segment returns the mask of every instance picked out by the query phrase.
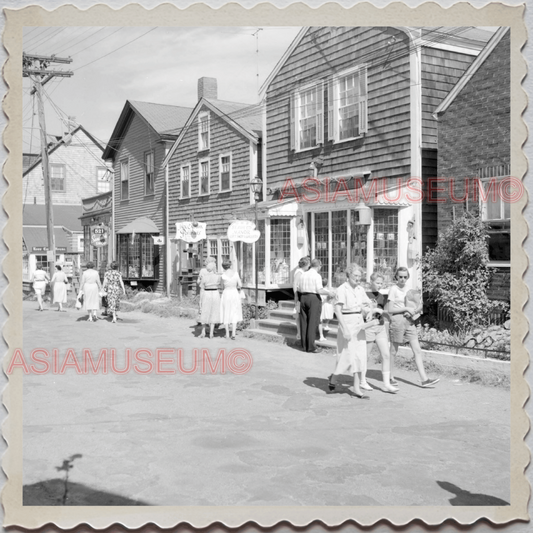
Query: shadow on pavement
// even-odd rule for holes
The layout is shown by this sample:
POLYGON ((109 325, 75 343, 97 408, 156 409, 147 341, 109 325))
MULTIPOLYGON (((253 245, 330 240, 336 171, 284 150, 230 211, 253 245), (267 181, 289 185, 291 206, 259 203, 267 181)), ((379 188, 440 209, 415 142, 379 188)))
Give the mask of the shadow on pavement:
POLYGON ((443 481, 437 481, 438 485, 445 490, 455 495, 455 497, 451 498, 449 501, 452 506, 507 506, 511 504, 497 497, 481 494, 474 494, 462 489, 451 483, 443 481))
MULTIPOLYGON (((93 489, 82 484, 78 483, 69 482, 69 495, 65 505, 70 506, 144 506, 149 504, 118 495, 93 489)), ((53 479, 45 481, 23 486, 23 506, 61 506, 64 492, 64 480, 60 479, 53 479)))

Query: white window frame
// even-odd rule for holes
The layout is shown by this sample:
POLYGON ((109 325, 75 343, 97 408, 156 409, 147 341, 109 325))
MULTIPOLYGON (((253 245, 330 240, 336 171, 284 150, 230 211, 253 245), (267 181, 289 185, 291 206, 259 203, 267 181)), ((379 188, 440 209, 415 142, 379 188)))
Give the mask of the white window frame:
POLYGON ((105 177, 110 175, 109 169, 105 166, 97 166, 96 169, 97 193, 102 193, 110 191, 111 185, 109 177, 105 177), (100 172, 103 172, 101 176, 100 172))
POLYGON ((151 150, 144 153, 144 168, 145 196, 150 196, 155 194, 155 150, 151 150), (149 164, 148 160, 151 156, 152 162, 152 171, 153 172, 149 173, 148 164, 149 164), (148 188, 149 180, 151 180, 152 188, 151 192, 148 188), (150 179, 149 174, 152 174, 150 179))
POLYGON ((124 159, 120 160, 120 200, 128 200, 129 198, 130 172, 129 157, 124 159), (127 181, 127 195, 123 195, 123 183, 127 181))
MULTIPOLYGON (((502 198, 501 187, 501 181, 509 178, 511 176, 496 176, 498 177, 480 178, 479 181, 483 188, 484 194, 489 199, 493 197, 492 187, 488 195, 485 190, 485 184, 490 183, 492 181, 497 184, 495 192, 496 201, 499 203, 499 217, 489 219, 487 215, 488 210, 487 203, 480 195, 479 204, 482 221, 487 224, 489 234, 492 233, 506 233, 510 232, 511 211, 511 205, 509 204, 509 208, 508 216, 505 215, 505 203, 502 198)), ((503 266, 507 267, 510 266, 510 257, 509 260, 489 260, 488 266, 494 267, 503 266)))
POLYGON ((191 165, 192 164, 188 163, 183 165, 180 168, 180 199, 187 199, 191 197, 191 165), (186 168, 188 172, 188 195, 184 195, 183 193, 184 171, 186 168))
POLYGON ((50 186, 52 193, 61 193, 61 194, 66 192, 66 168, 65 164, 50 163, 50 186), (62 185, 61 189, 53 189, 54 180, 61 180, 62 185), (61 176, 54 176, 54 170, 60 170, 61 176))
POLYGON ((302 152, 314 149, 324 143, 324 83, 320 82, 303 86, 299 89, 291 94, 290 99, 290 127, 291 149, 297 152, 302 152), (308 146, 302 146, 302 122, 307 120, 311 122, 314 116, 316 129, 314 143, 308 146), (314 96, 315 100, 315 113, 307 116, 309 109, 304 100, 308 96, 314 96))
POLYGON ((198 152, 209 150, 210 146, 210 116, 209 112, 201 112, 198 116, 198 152), (206 124, 206 130, 202 131, 203 124, 206 124), (205 140, 203 135, 205 134, 205 140))
POLYGON ((209 196, 211 187, 210 170, 210 160, 206 158, 207 159, 200 159, 198 162, 198 171, 199 185, 198 196, 209 196), (208 178, 207 192, 202 193, 202 165, 207 162, 207 180, 208 178))
POLYGON ((328 80, 328 139, 336 143, 348 142, 363 137, 368 131, 368 90, 367 69, 367 65, 360 65, 344 71, 334 76, 328 80), (356 102, 351 105, 357 106, 358 126, 358 134, 341 139, 340 128, 341 94, 341 84, 346 78, 354 76, 358 73, 357 82, 359 86, 359 93, 356 102))
POLYGON ((223 153, 219 155, 219 192, 232 192, 232 156, 231 152, 229 153, 223 153), (222 158, 229 158, 229 184, 228 188, 224 189, 222 187, 222 183, 223 165, 222 158))

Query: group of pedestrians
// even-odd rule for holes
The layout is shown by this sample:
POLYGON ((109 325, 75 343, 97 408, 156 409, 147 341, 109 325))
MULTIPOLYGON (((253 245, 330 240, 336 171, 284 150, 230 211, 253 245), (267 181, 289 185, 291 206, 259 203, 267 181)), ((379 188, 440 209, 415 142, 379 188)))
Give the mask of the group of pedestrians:
MULTIPOLYGON (((294 277, 295 308, 298 337, 301 341, 302 349, 310 353, 320 353, 321 349, 316 346, 317 331, 323 340, 320 324, 322 302, 321 295, 333 300, 334 311, 339 324, 337 336, 337 359, 334 371, 329 378, 329 390, 334 391, 342 374, 353 374, 353 396, 362 399, 370 399, 365 392, 374 390, 366 380, 368 354, 375 343, 380 351, 382 362, 383 391, 394 394, 398 392, 398 383, 393 376, 393 361, 400 344, 409 343, 413 352, 422 387, 426 388, 437 383, 440 379, 429 379, 425 371, 415 321, 422 313, 422 303, 418 292, 406 289, 409 273, 407 267, 399 267, 395 274, 395 284, 390 287, 387 295, 381 292, 384 281, 383 275, 378 272, 372 273, 370 291, 365 291, 361 284, 364 274, 359 266, 352 264, 346 270, 347 281, 335 290, 323 286, 320 276, 321 262, 316 259, 302 258, 294 277)), ((327 320, 329 315, 322 313, 322 317, 327 320)))
MULTIPOLYGON (((97 314, 101 306, 101 300, 105 297, 107 314, 111 315, 113 324, 117 321, 117 312, 120 308, 120 300, 125 291, 125 287, 116 262, 112 262, 106 272, 102 284, 99 272, 94 268, 95 264, 89 260, 81 278, 77 299, 79 301, 83 300, 81 307, 89 313, 88 321, 93 322, 98 320, 97 314)), ((39 263, 31 278, 39 307, 38 311, 44 311, 43 300, 47 285, 51 283, 52 304, 58 303, 58 311, 64 311, 63 306, 67 301, 67 294, 68 278, 59 264, 55 266, 56 271, 51 280, 47 272, 43 269, 43 265, 39 263)))
POLYGON ((242 284, 238 271, 233 270, 231 261, 222 262, 223 274, 216 273, 216 258, 208 257, 200 271, 197 282, 200 290, 200 304, 198 320, 202 327, 200 338, 206 337, 206 328, 209 327, 208 337, 213 339, 215 324, 224 324, 226 338, 236 340, 236 333, 237 323, 243 320, 241 292, 242 284))

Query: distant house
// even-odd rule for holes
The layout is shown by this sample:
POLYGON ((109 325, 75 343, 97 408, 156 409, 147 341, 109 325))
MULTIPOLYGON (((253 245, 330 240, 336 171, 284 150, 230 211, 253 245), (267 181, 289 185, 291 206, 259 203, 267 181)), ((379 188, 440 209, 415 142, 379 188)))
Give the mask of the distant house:
MULTIPOLYGON (((80 261, 83 250, 83 230, 79 219, 82 213, 81 202, 79 205, 54 205, 53 211, 56 254, 55 262, 61 265, 69 277, 77 275, 80 267, 80 261)), ((46 206, 41 204, 23 204, 23 281, 29 281, 38 263, 42 264, 44 269, 50 273, 47 257, 48 246, 46 206)))
MULTIPOLYGON (((219 100, 217 96, 217 79, 204 77, 198 81, 198 102, 166 158, 169 174, 169 234, 176 233, 176 223, 192 220, 206 224, 206 238, 193 246, 174 239, 171 250, 171 261, 178 267, 172 269, 179 277, 197 273, 203 259, 208 256, 215 256, 219 271, 223 260, 231 260, 239 270, 245 286, 253 286, 252 244, 239 242, 233 243, 228 240, 227 230, 232 220, 239 218, 238 211, 243 206, 250 206, 253 201, 250 183, 254 178, 261 178, 261 138, 262 112, 260 106, 219 100)), ((174 279, 174 290, 182 279, 174 279)))
POLYGON ((114 231, 114 248, 120 271, 126 283, 135 286, 147 287, 159 291, 164 289, 166 272, 164 257, 166 245, 156 244, 154 237, 163 237, 163 242, 167 242, 167 215, 166 175, 162 163, 171 145, 176 139, 191 112, 191 108, 132 101, 127 101, 122 111, 102 157, 112 165, 114 170, 113 205, 114 231))
POLYGON ((465 210, 480 214, 487 224, 490 236, 489 245, 490 264, 494 270, 490 296, 497 299, 510 299, 510 243, 511 205, 502 198, 501 189, 495 188, 511 176, 510 77, 510 32, 508 27, 498 29, 482 51, 435 111, 439 124, 438 159, 438 174, 442 180, 438 206, 438 229, 445 228, 456 217, 460 217, 465 210), (481 189, 474 180, 478 180, 485 194, 481 194, 481 189))
POLYGON ((322 275, 335 286, 343 281, 346 264, 355 263, 365 268, 368 277, 374 271, 382 272, 389 283, 397 266, 408 266, 414 286, 421 282, 417 263, 426 247, 435 245, 437 237, 437 205, 422 199, 421 191, 427 193, 429 178, 437 175, 437 121, 431 114, 473 61, 490 35, 482 32, 473 40, 456 29, 383 27, 311 27, 302 30, 262 87, 266 107, 266 135, 263 149, 265 209, 265 231, 259 246, 266 252, 258 264, 266 291, 291 287, 292 278, 273 276, 273 267, 282 259, 293 273, 300 258, 308 254, 322 260, 322 275))
MULTIPOLYGON (((103 147, 83 126, 79 125, 61 137, 54 137, 54 141, 49 144, 48 152, 50 169, 50 179, 52 195, 52 204, 81 205, 82 198, 110 190, 111 183, 109 170, 102 159, 103 147)), ((45 204, 45 195, 41 156, 34 154, 24 154, 23 161, 25 168, 23 172, 23 203, 45 204)))

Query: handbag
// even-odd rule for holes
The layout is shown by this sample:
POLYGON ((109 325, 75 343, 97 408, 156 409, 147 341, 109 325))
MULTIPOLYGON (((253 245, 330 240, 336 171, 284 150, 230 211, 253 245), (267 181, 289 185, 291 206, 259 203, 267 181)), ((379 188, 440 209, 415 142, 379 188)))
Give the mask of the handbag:
POLYGON ((245 292, 241 290, 239 292, 240 296, 240 299, 244 301, 247 297, 245 292))
POLYGON ((99 296, 102 297, 102 298, 107 296, 107 292, 105 290, 101 290, 99 293, 99 296))

